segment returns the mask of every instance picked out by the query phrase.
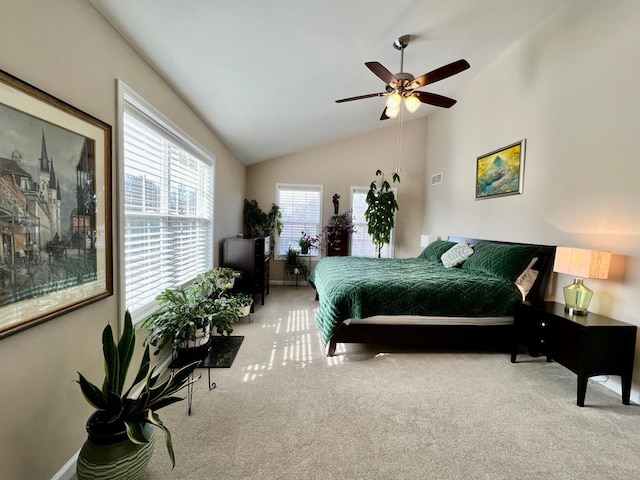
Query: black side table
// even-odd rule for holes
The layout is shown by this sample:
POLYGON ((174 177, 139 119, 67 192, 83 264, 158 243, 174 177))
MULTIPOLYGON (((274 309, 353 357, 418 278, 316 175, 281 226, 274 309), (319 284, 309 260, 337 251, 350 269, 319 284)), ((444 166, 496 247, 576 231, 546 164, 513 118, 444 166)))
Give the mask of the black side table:
POLYGON ((597 375, 620 375, 622 382, 622 403, 629 405, 634 360, 637 326, 592 313, 585 315, 571 315, 564 312, 564 305, 553 302, 543 302, 537 303, 523 302, 516 305, 514 315, 514 332, 512 344, 511 361, 515 363, 520 345, 527 345, 532 355, 545 354, 548 361, 555 361, 577 374, 577 405, 584 406, 588 378, 597 375))

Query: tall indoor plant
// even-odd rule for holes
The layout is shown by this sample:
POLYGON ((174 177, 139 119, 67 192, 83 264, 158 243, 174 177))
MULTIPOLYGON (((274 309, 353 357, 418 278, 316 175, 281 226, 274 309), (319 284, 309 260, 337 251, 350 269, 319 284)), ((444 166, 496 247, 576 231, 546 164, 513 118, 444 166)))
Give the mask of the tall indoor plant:
MULTIPOLYGON (((378 253, 378 258, 380 258, 382 246, 390 243, 391 235, 395 222, 395 213, 399 208, 396 200, 395 195, 389 182, 385 180, 385 174, 380 170, 376 170, 376 176, 381 176, 380 180, 376 180, 372 182, 366 197, 367 208, 365 212, 365 218, 367 222, 367 232, 370 235, 378 253)), ((400 183, 400 178, 398 173, 394 172, 392 176, 392 183, 396 182, 400 183)))
POLYGON ((244 199, 243 217, 244 237, 249 238, 274 236, 276 232, 280 236, 283 227, 282 214, 279 206, 274 203, 268 212, 264 212, 259 206, 256 200, 250 200, 244 199))
POLYGON ((105 376, 101 388, 90 382, 80 373, 78 382, 85 398, 96 410, 90 417, 87 423, 88 438, 80 451, 77 468, 78 480, 103 478, 105 471, 109 473, 109 478, 136 479, 141 475, 151 456, 155 440, 153 426, 160 428, 165 436, 167 450, 173 466, 175 466, 175 456, 170 432, 157 415, 157 410, 184 399, 174 395, 188 385, 190 377, 199 362, 194 362, 165 376, 155 367, 151 368, 149 346, 145 349, 140 366, 132 382, 125 391, 125 385, 135 346, 136 338, 129 311, 125 315, 124 330, 117 344, 114 340, 111 326, 107 324, 102 335, 105 376))

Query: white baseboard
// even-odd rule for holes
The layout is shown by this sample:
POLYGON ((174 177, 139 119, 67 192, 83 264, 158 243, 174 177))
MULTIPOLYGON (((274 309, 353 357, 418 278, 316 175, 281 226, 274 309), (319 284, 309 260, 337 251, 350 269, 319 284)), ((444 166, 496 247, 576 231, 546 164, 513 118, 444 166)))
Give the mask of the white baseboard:
POLYGON ((52 478, 51 480, 75 480, 77 457, 78 459, 79 450, 52 478))
MULTIPOLYGON (((295 280, 270 280, 270 285, 279 286, 295 286, 295 280)), ((302 280, 298 280, 298 286, 305 286, 309 285, 306 281, 302 280)))

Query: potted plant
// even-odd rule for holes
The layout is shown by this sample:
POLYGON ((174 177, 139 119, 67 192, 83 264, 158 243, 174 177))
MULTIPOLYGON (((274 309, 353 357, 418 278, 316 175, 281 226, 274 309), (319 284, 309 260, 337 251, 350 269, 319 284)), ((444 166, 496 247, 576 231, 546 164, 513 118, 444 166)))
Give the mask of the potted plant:
POLYGON ((273 236, 276 231, 280 236, 283 227, 282 214, 278 205, 273 203, 269 212, 264 212, 259 206, 256 200, 250 200, 244 199, 243 219, 244 233, 245 238, 266 237, 273 236))
POLYGON ((300 259, 300 253, 296 250, 292 248, 289 248, 286 254, 285 267, 285 273, 289 275, 302 275, 306 279, 310 273, 309 269, 305 263, 300 259))
MULTIPOLYGON (((395 218, 395 213, 399 208, 393 191, 389 182, 385 180, 384 173, 380 170, 376 170, 376 176, 381 176, 379 182, 373 181, 366 196, 367 208, 365 212, 365 218, 367 222, 367 232, 371 237, 380 259, 381 250, 384 245, 390 243, 390 237, 394 226, 395 218)), ((394 172, 392 178, 393 183, 397 182, 400 183, 400 179, 398 173, 394 172)))
POLYGON ((300 253, 305 255, 309 253, 311 249, 318 249, 317 245, 320 239, 321 234, 311 235, 302 231, 301 234, 302 235, 298 242, 301 249, 300 253))
POLYGON ((164 381, 160 381, 162 373, 150 367, 149 345, 145 349, 140 366, 131 384, 125 391, 125 385, 136 342, 135 333, 128 310, 125 315, 124 329, 121 338, 115 343, 111 326, 107 324, 102 335, 105 375, 101 388, 90 382, 80 373, 78 382, 85 398, 96 410, 89 418, 87 425, 88 438, 80 452, 77 465, 77 476, 79 480, 101 478, 105 471, 109 471, 109 478, 124 478, 119 474, 127 474, 126 479, 138 479, 151 457, 155 440, 153 426, 160 428, 165 436, 167 450, 174 467, 175 459, 170 431, 157 414, 157 410, 184 399, 174 395, 188 385, 190 377, 199 362, 193 362, 176 371, 171 372, 164 381))
POLYGON ((156 297, 161 307, 141 324, 148 330, 147 342, 157 348, 153 354, 158 354, 167 344, 175 348, 191 348, 201 346, 208 342, 211 328, 211 315, 213 311, 213 302, 207 297, 203 295, 198 287, 192 285, 185 288, 166 289, 156 297))
POLYGON ((158 354, 165 346, 170 345, 175 349, 206 346, 211 332, 214 328, 219 335, 230 335, 233 330, 233 326, 238 317, 238 312, 235 306, 227 297, 225 292, 230 288, 230 281, 224 281, 217 287, 218 280, 223 279, 236 278, 239 273, 229 269, 218 267, 198 276, 196 280, 190 286, 183 288, 168 289, 160 293, 157 298, 160 303, 160 309, 155 312, 143 322, 142 326, 148 329, 147 342, 156 347, 154 354, 158 354))
POLYGON ((329 218, 323 227, 322 232, 327 244, 327 253, 330 257, 339 253, 346 255, 348 251, 348 235, 356 231, 355 226, 353 222, 351 209, 341 214, 336 213, 329 218))
MULTIPOLYGON (((233 289, 236 279, 241 277, 241 272, 228 267, 216 267, 203 275, 206 277, 212 282, 216 289, 221 290, 228 290, 233 289)), ((203 280, 207 282, 207 279, 203 280)))
POLYGON ((245 293, 237 293, 232 296, 233 301, 235 304, 239 311, 239 317, 245 317, 249 315, 251 310, 251 307, 254 301, 253 296, 245 293))

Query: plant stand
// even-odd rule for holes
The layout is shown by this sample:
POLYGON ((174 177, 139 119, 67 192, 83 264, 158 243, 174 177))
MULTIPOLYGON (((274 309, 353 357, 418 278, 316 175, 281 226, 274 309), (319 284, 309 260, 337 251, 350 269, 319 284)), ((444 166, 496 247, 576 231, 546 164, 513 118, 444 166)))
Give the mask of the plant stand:
POLYGON ((304 255, 300 254, 298 257, 299 261, 298 263, 294 265, 287 263, 284 264, 284 281, 285 285, 287 276, 295 278, 295 286, 297 290, 298 284, 301 276, 303 277, 308 276, 311 272, 311 254, 304 255))
MULTIPOLYGON (((195 361, 201 361, 197 368, 207 368, 208 384, 209 391, 216 388, 216 383, 211 381, 211 369, 209 361, 209 357, 212 346, 212 342, 210 338, 207 343, 199 347, 182 349, 174 349, 172 355, 172 360, 169 366, 170 369, 180 368, 195 361)), ((189 378, 187 390, 188 415, 191 415, 194 383, 196 374, 192 373, 189 378)))

